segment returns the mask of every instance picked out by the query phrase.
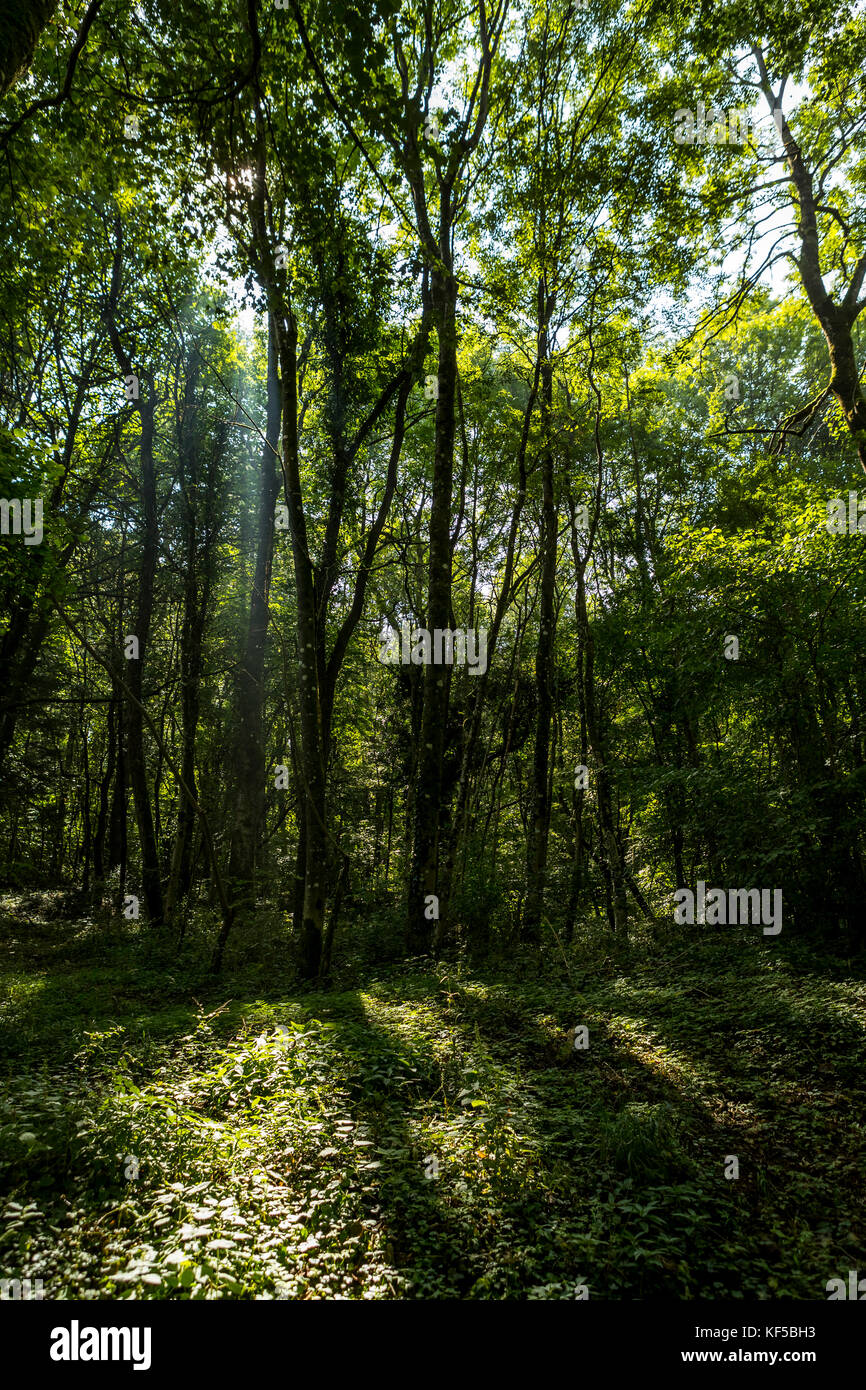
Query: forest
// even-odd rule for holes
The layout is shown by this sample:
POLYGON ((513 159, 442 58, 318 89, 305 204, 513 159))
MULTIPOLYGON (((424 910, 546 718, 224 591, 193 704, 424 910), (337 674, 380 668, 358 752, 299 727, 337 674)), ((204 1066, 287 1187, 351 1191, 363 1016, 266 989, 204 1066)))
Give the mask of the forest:
POLYGON ((865 1272, 866 786, 866 392, 866 11, 859 0, 626 0, 7 0, 0 27, 0 1299, 105 1300, 819 1300, 853 1298, 865 1272))

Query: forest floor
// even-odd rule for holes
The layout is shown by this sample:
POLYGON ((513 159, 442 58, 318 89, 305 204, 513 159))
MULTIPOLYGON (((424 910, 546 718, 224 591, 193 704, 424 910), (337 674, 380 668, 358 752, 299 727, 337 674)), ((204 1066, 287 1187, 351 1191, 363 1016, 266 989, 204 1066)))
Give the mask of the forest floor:
POLYGON ((110 926, 62 915, 59 894, 0 903, 0 1211, 0 1276, 41 1278, 50 1298, 576 1298, 714 1298, 826 1298, 826 1281, 866 1267, 866 1080, 863 1069, 866 992, 862 963, 816 956, 804 947, 725 929, 646 943, 613 960, 599 939, 495 963, 354 963, 325 993, 299 989, 285 966, 285 930, 263 951, 236 952, 219 980, 208 975, 204 938, 191 930, 180 949, 133 923, 110 926), (589 1049, 575 1052, 567 1032, 578 1024, 588 1028, 589 1049))

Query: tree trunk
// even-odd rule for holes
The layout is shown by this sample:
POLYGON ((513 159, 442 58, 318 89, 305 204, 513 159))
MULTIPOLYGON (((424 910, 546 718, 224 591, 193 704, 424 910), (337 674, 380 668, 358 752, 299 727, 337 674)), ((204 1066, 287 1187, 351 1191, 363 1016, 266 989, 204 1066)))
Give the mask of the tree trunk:
POLYGON ((296 596, 299 681, 301 794, 304 804, 306 850, 299 967, 304 978, 316 978, 321 964, 328 874, 324 750, 320 697, 315 583, 309 548, 300 475, 297 409, 297 324, 287 293, 272 292, 272 312, 277 338, 282 409, 282 463, 292 549, 296 596))
POLYGON ((251 909, 255 900, 255 875, 261 844, 265 807, 265 688, 264 681, 267 630, 269 618, 269 599, 274 543, 275 507, 279 489, 278 452, 280 433, 281 402, 276 333, 272 315, 268 319, 267 422, 261 457, 257 525, 257 548, 247 630, 236 695, 235 802, 229 865, 229 892, 238 915, 251 909))
MULTIPOLYGON (((138 639, 138 660, 129 660, 128 685, 136 701, 143 702, 143 675, 151 624, 158 545, 155 473, 153 455, 154 417, 155 402, 152 389, 140 400, 141 436, 141 550, 137 606, 134 634, 138 639)), ((164 914, 160 872, 145 754, 143 717, 139 704, 131 700, 126 705, 127 756, 141 856, 141 885, 150 924, 156 926, 162 922, 164 914)))
POLYGON ((584 570, 576 555, 578 576, 577 589, 578 620, 581 628, 584 659, 582 674, 589 750, 592 756, 589 776, 595 775, 597 805, 606 883, 608 889, 611 924, 615 934, 623 938, 627 937, 628 907, 624 870, 616 827, 611 782, 606 760, 605 740, 602 735, 597 709, 594 676, 594 640, 587 613, 584 570))
POLYGON ((527 846, 527 886, 522 935, 526 941, 538 940, 544 900, 550 818, 549 778, 550 768, 550 729, 553 707, 555 620, 555 578, 558 521, 554 492, 553 457, 550 441, 550 422, 553 372, 548 340, 550 305, 543 276, 538 285, 539 351, 542 363, 541 415, 542 419, 542 503, 540 611, 535 663, 537 697, 529 826, 527 846))
POLYGON ((866 277, 866 255, 859 255, 843 301, 837 304, 827 290, 821 268, 821 251, 817 214, 824 191, 824 179, 819 182, 820 193, 816 199, 813 175, 772 91, 763 53, 759 47, 752 50, 758 63, 763 92, 777 124, 796 196, 797 222, 800 250, 797 264, 801 280, 813 312, 821 327, 828 345, 831 371, 828 388, 839 404, 856 446, 861 466, 866 473, 866 398, 862 389, 853 338, 853 327, 866 302, 860 299, 866 277))
MULTIPOLYGON (((429 632, 451 628, 451 515, 457 379, 456 278, 437 268, 432 277, 433 313, 438 335, 438 391, 429 547, 428 594, 426 625, 429 632)), ((436 920, 424 914, 430 895, 437 895, 443 757, 447 728, 451 666, 429 662, 424 668, 420 745, 414 803, 413 850, 409 886, 407 950, 414 955, 431 949, 436 920)))
POLYGON ((57 0, 9 0, 8 4, 4 5, 0 25, 0 96, 4 95, 32 64, 38 40, 57 7, 57 0))
POLYGON ((93 844, 93 860, 95 887, 101 884, 105 877, 105 847, 108 822, 109 796, 117 755, 117 702, 113 695, 107 706, 106 765, 104 776, 100 779, 97 818, 93 844))
MULTIPOLYGON (((139 533, 141 542, 136 617, 133 634, 121 633, 122 641, 128 634, 138 638, 138 658, 129 660, 127 686, 133 698, 126 700, 126 752, 141 854, 141 885, 149 920, 153 926, 161 924, 164 914, 159 860, 147 774, 142 707, 144 670, 151 624, 158 553, 158 527, 155 468, 153 453, 156 397, 153 383, 150 379, 138 402, 140 425, 140 510, 139 533)), ((125 378, 133 374, 132 362, 122 346, 115 319, 122 267, 122 226, 118 217, 115 222, 117 245, 113 264, 111 285, 103 317, 107 327, 115 357, 125 378)))

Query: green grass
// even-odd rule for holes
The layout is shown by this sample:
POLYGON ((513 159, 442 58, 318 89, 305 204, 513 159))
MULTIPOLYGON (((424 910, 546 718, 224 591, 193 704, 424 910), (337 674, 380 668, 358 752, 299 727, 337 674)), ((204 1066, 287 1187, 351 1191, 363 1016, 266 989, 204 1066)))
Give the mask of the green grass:
POLYGON ((49 898, 6 901, 0 921, 0 1095, 1 1277, 42 1277, 47 1297, 575 1298, 585 1285, 591 1298, 826 1298, 825 1281, 866 1265, 863 1218, 866 990, 858 967, 730 932, 682 936, 612 961, 585 939, 570 952, 491 965, 345 965, 332 991, 311 994, 292 983, 280 924, 235 953, 223 979, 209 977, 203 940, 192 931, 181 952, 131 923, 110 928, 62 919, 49 898), (590 1048, 575 1053, 565 1034, 578 1022, 589 1027, 590 1048), (728 1155, 738 1156, 739 1179, 724 1178, 728 1155))

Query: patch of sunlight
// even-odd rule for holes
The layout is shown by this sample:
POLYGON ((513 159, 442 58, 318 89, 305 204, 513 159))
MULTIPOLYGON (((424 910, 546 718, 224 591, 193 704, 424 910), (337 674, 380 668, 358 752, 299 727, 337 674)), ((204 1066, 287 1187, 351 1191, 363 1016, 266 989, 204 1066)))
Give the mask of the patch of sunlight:
POLYGON ((620 1015, 610 1015, 606 1021, 606 1032, 610 1038, 643 1065, 661 1075, 685 1093, 699 1094, 702 1098, 716 1095, 720 1089, 718 1073, 702 1059, 697 1059, 667 1042, 662 1042, 658 1034, 648 1024, 646 1019, 636 1019, 620 1015))

